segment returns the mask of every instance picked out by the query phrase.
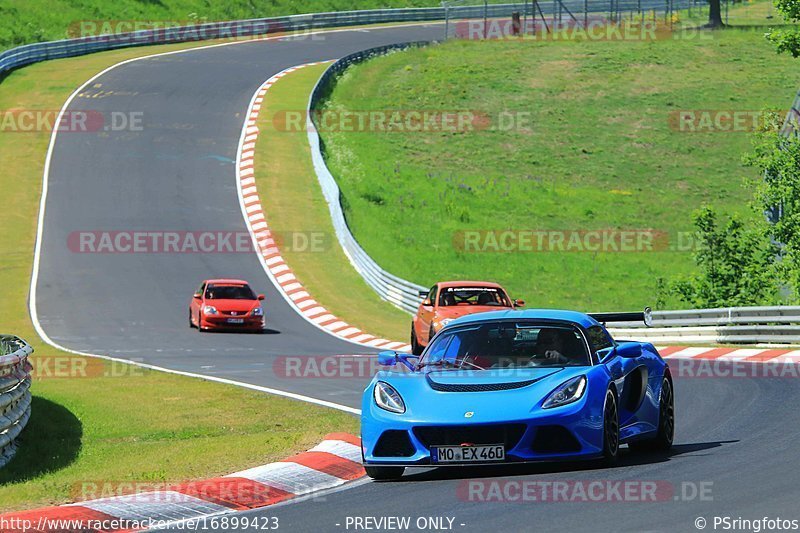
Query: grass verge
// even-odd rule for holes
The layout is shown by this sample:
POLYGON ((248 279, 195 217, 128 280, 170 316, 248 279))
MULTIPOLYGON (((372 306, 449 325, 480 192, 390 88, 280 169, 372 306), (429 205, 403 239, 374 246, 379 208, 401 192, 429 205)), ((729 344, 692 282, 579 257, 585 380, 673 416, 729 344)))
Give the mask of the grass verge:
POLYGON ((532 306, 590 309, 635 309, 655 303, 656 279, 689 272, 693 267, 691 213, 703 204, 746 214, 751 192, 741 185, 746 178, 758 179, 739 162, 749 145, 747 132, 688 133, 675 127, 677 113, 688 111, 758 111, 764 108, 787 109, 800 82, 795 59, 778 55, 758 31, 730 30, 695 34, 693 39, 646 41, 455 41, 434 47, 392 54, 349 69, 340 81, 326 107, 336 114, 346 111, 423 110, 472 110, 495 118, 506 112, 527 114, 528 123, 505 130, 493 128, 471 132, 373 133, 339 130, 323 132, 329 164, 341 187, 348 223, 359 242, 380 265, 395 274, 424 285, 446 278, 488 278, 502 283, 532 306), (669 242, 651 252, 555 251, 524 253, 465 253, 458 238, 462 231, 540 230, 566 233, 608 229, 651 229, 668 236, 669 242))
MULTIPOLYGON (((83 487, 105 486, 107 491, 123 483, 168 483, 219 476, 278 460, 313 446, 327 433, 339 431, 358 432, 358 419, 341 412, 225 385, 138 369, 127 365, 114 365, 115 371, 103 364, 107 375, 53 379, 37 379, 34 383, 33 415, 21 438, 18 454, 8 466, 0 471, 0 511, 20 510, 84 499, 83 487)), ((64 361, 54 354, 50 359, 64 361)), ((86 366, 97 368, 96 362, 86 366)))
MULTIPOLYGON (((75 486, 86 481, 178 481, 219 475, 268 462, 308 448, 329 431, 357 431, 357 419, 348 415, 280 398, 203 381, 140 370, 124 364, 113 372, 75 372, 62 379, 37 379, 34 383, 33 414, 16 458, 0 472, 0 511, 18 510, 67 502, 75 498, 75 486)), ((35 333, 26 308, 44 161, 50 132, 19 133, 0 130, 0 188, 6 208, 0 226, 0 249, 3 253, 0 280, 5 292, 0 302, 0 322, 3 332, 20 335, 35 346, 34 365, 44 368, 71 356, 48 347, 35 333)), ((11 73, 0 85, 0 109, 57 111, 72 91, 102 69, 125 59, 165 51, 205 45, 209 42, 115 51, 37 64, 11 73)))
POLYGON ((302 247, 282 246, 282 255, 312 296, 330 311, 355 326, 372 334, 395 340, 406 340, 409 334, 410 316, 380 299, 352 267, 337 241, 327 206, 314 171, 306 132, 277 127, 286 112, 296 113, 305 110, 311 91, 328 64, 307 67, 286 76, 271 87, 264 100, 259 118, 260 137, 257 143, 255 173, 263 207, 273 231, 288 236, 294 233, 323 236, 323 245, 318 250, 302 247))

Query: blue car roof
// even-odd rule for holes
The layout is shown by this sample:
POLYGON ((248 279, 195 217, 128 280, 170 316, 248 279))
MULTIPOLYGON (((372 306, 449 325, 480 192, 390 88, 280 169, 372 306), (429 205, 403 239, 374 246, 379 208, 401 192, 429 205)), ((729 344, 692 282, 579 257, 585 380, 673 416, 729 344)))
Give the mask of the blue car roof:
POLYGON ((462 325, 493 320, 499 320, 510 319, 517 320, 521 319, 534 320, 540 319, 562 321, 574 323, 586 328, 599 324, 595 319, 584 313, 568 310, 546 309, 527 309, 523 310, 514 310, 496 311, 472 314, 461 317, 448 324, 448 327, 456 325, 462 325))

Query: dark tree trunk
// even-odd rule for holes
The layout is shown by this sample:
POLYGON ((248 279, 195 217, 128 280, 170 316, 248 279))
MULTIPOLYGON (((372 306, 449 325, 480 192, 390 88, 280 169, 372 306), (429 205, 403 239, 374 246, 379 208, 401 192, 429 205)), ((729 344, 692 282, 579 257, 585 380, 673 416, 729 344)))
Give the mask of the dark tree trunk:
POLYGON ((714 28, 723 27, 721 4, 721 0, 709 0, 709 18, 707 26, 714 28))

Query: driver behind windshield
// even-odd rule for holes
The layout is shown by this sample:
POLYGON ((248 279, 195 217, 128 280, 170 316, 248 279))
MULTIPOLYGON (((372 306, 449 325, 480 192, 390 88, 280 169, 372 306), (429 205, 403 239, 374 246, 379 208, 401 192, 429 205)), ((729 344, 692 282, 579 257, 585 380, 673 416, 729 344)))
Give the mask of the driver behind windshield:
POLYGON ((428 352, 421 362, 422 366, 433 364, 458 368, 484 369, 495 368, 522 368, 540 366, 580 366, 589 364, 588 353, 581 336, 575 328, 555 326, 537 326, 530 323, 486 323, 478 326, 460 328, 444 334, 436 339, 428 352))

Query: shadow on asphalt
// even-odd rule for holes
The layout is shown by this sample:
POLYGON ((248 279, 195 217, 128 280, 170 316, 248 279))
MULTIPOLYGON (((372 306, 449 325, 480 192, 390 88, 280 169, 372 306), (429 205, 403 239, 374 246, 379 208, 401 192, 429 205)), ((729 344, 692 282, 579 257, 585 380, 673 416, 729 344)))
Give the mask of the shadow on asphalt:
POLYGON ((606 470, 665 462, 679 456, 704 451, 739 442, 738 440, 680 444, 675 445, 667 452, 654 452, 634 451, 622 447, 618 461, 610 465, 600 460, 561 461, 534 463, 524 463, 490 466, 463 466, 455 467, 425 468, 425 470, 409 469, 401 479, 393 482, 410 482, 503 477, 536 475, 583 471, 606 470))
POLYGON ((35 478, 45 473, 57 471, 67 467, 73 463, 80 452, 82 437, 82 424, 74 414, 61 405, 35 395, 32 399, 31 417, 27 426, 18 439, 19 447, 16 455, 8 465, 0 471, 0 484, 15 483, 35 478))

